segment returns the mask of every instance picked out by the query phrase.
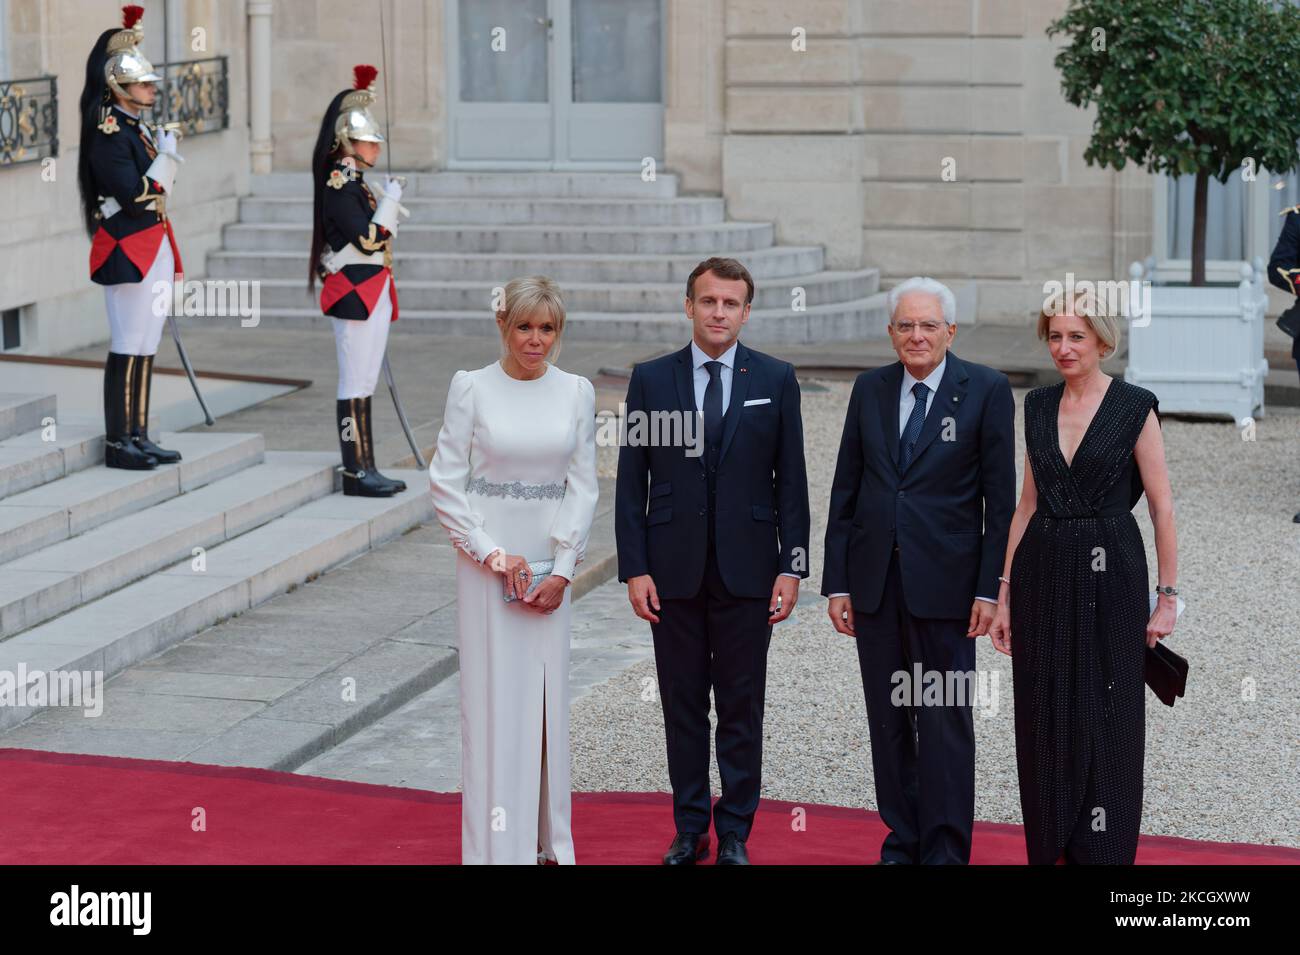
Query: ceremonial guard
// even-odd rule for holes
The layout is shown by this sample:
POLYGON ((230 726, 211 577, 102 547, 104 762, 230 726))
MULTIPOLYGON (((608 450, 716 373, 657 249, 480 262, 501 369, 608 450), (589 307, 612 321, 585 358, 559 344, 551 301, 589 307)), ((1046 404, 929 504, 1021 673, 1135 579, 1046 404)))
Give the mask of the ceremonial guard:
POLYGON ((376 469, 371 422, 371 401, 383 363, 390 322, 398 319, 398 300, 392 273, 392 241, 401 207, 401 180, 388 178, 377 197, 363 175, 377 161, 384 139, 368 108, 374 101, 373 83, 377 73, 373 66, 360 65, 354 68, 354 88, 336 94, 324 115, 312 160, 314 207, 309 290, 320 279, 322 313, 332 318, 339 371, 335 411, 343 462, 344 494, 377 497, 390 496, 406 488, 402 481, 387 478, 376 469))
MULTIPOLYGON (((1277 243, 1271 255, 1267 270, 1269 282, 1293 295, 1300 295, 1300 204, 1281 211, 1285 220, 1277 243)), ((1278 320, 1278 325, 1293 338, 1291 356, 1300 372, 1300 298, 1278 320)), ((1300 523, 1300 512, 1293 516, 1293 522, 1300 523)))
POLYGON ((85 226, 91 239, 90 270, 91 280, 104 287, 111 341, 104 374, 105 463, 109 468, 148 469, 182 460, 178 452, 161 448, 150 440, 147 433, 152 367, 168 310, 155 302, 171 303, 173 278, 182 272, 181 259, 165 208, 180 161, 175 133, 143 123, 141 113, 155 104, 160 77, 140 51, 142 7, 124 6, 123 27, 104 31, 87 59, 85 84, 80 101, 81 121, 78 180, 85 226))

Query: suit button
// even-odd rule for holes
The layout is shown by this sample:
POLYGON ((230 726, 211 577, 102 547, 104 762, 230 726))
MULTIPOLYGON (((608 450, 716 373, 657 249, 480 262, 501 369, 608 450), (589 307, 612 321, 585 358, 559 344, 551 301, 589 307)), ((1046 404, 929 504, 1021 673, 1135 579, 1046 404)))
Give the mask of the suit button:
POLYGON ((901 499, 905 497, 905 492, 900 490, 897 495, 899 499, 901 499))

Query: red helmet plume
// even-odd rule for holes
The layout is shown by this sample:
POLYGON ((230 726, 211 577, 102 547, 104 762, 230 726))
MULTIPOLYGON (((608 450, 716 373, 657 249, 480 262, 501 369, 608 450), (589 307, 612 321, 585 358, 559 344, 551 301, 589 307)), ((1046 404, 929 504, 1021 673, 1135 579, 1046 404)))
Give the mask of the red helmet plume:
POLYGON ((367 89, 372 85, 378 74, 378 70, 374 66, 362 64, 354 67, 354 89, 361 90, 367 89))

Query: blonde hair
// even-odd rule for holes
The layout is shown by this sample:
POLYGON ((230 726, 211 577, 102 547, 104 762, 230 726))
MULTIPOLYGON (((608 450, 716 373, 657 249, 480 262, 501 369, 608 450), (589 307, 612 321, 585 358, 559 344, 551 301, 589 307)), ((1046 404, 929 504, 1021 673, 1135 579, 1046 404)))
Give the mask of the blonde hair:
POLYGON ((558 357, 565 323, 566 313, 560 288, 554 280, 540 274, 512 279, 504 288, 504 307, 496 312, 496 318, 501 321, 502 357, 508 350, 506 342, 512 330, 525 318, 540 310, 548 312, 557 329, 555 342, 546 357, 548 361, 558 357))
POLYGON ((1105 349, 1100 358, 1104 360, 1114 355, 1118 348, 1120 333, 1119 325, 1114 316, 1097 305, 1097 296, 1087 291, 1077 292, 1067 307, 1059 307, 1055 300, 1050 308, 1044 308, 1040 313, 1037 324, 1037 338, 1046 342, 1050 333, 1050 323, 1053 316, 1072 315, 1083 319, 1105 349))

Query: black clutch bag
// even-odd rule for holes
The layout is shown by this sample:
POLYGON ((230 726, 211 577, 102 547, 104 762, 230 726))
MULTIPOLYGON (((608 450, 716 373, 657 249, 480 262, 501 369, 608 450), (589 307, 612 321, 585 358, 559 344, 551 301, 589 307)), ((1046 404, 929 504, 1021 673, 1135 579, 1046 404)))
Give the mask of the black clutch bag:
POLYGON ((1187 676, 1189 667, 1186 660, 1171 650, 1162 641, 1157 641, 1156 646, 1146 648, 1144 674, 1146 683, 1163 703, 1173 707, 1176 698, 1184 696, 1187 676))
POLYGON ((1277 327, 1293 339, 1300 337, 1300 300, 1298 302, 1279 316, 1276 321, 1277 327))

